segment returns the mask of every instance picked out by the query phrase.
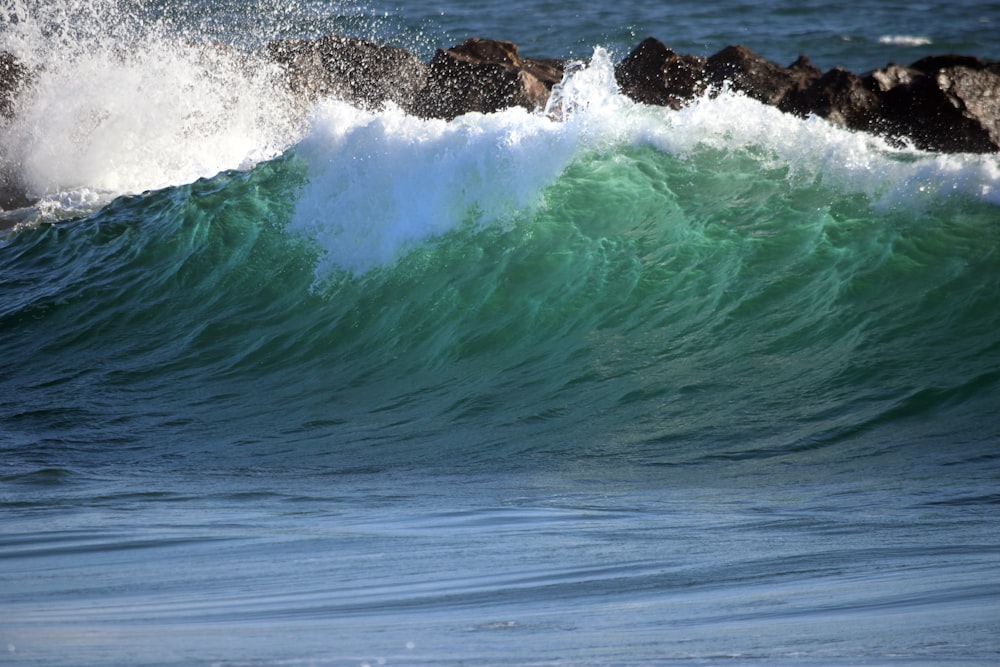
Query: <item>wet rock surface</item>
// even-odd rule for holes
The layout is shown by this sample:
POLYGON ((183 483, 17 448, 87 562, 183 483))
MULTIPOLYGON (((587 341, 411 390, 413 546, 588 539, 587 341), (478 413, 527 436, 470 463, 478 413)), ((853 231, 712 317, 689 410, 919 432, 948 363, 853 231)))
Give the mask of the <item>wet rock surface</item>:
POLYGON ((0 51, 0 119, 9 118, 13 115, 16 98, 24 86, 29 82, 30 74, 28 69, 14 54, 4 51, 0 51))
POLYGON ((428 66, 403 48, 379 45, 362 39, 332 35, 315 40, 288 39, 269 42, 267 46, 267 56, 286 70, 289 84, 293 90, 311 97, 334 96, 349 100, 366 109, 379 109, 389 100, 405 108, 413 107, 417 94, 427 86, 428 66))
POLYGON ((516 106, 532 110, 544 108, 549 98, 552 87, 563 78, 565 63, 557 60, 538 60, 523 58, 519 55, 517 45, 510 42, 473 38, 451 49, 438 49, 430 63, 427 85, 420 93, 416 103, 411 109, 415 114, 426 117, 451 119, 468 112, 489 113, 516 106))
MULTIPOLYGON (((787 67, 765 59, 743 45, 729 46, 707 58, 677 53, 653 37, 645 39, 615 67, 615 77, 623 93, 637 102, 679 109, 699 97, 729 89, 801 117, 814 115, 851 130, 864 131, 930 151, 986 153, 1000 151, 1000 65, 971 56, 947 55, 924 58, 906 67, 895 63, 862 75, 837 68, 823 72, 802 55, 787 67)), ((335 94, 366 108, 378 108, 391 99, 409 112, 422 117, 451 119, 468 112, 488 113, 517 106, 532 110, 545 108, 554 85, 561 81, 567 61, 524 58, 514 42, 475 38, 448 49, 439 49, 426 65, 401 48, 381 46, 351 38, 332 36, 313 41, 286 40, 268 45, 270 57, 286 67, 292 87, 313 94, 335 94)))
POLYGON ((679 109, 687 102, 703 94, 707 85, 704 76, 706 59, 695 56, 679 55, 657 39, 647 38, 615 67, 615 75, 622 92, 637 102, 679 109))
POLYGON ((692 56, 680 56, 652 37, 644 41, 616 67, 616 75, 624 93, 639 102, 677 108, 708 91, 710 95, 726 87, 799 116, 815 115, 850 129, 874 133, 902 143, 908 141, 919 148, 932 151, 986 153, 1000 151, 1000 64, 965 55, 942 55, 922 59, 906 67, 891 62, 886 68, 860 75, 837 68, 823 73, 803 56, 786 68, 769 61, 742 46, 729 46, 702 62, 692 56), (683 76, 677 76, 679 63, 683 63, 683 76))

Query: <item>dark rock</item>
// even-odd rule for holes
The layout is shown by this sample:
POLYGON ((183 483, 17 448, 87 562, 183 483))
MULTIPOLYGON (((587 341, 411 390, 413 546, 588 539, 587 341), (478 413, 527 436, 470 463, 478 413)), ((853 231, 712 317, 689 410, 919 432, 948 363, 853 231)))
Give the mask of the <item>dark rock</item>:
POLYGON ((31 198, 25 193, 24 189, 4 174, 0 173, 0 211, 8 211, 25 208, 35 203, 37 199, 31 198))
POLYGON ((793 92, 806 90, 814 84, 823 74, 822 70, 815 66, 806 55, 800 55, 795 62, 790 65, 787 70, 791 77, 793 92))
POLYGON ((911 64, 909 68, 928 74, 935 74, 942 69, 954 67, 964 67, 975 70, 989 69, 993 66, 979 58, 972 56, 948 54, 925 57, 911 64))
MULTIPOLYGON (((730 46, 706 59, 677 53, 656 39, 648 37, 615 67, 615 77, 623 93, 638 102, 677 109, 695 98, 725 86, 764 103, 801 116, 816 115, 844 127, 913 142, 918 147, 934 151, 992 152, 1000 150, 1000 65, 969 56, 947 55, 924 58, 906 68, 896 63, 862 76, 838 68, 822 74, 804 55, 786 68, 771 62, 743 46, 730 46)), ((512 42, 473 38, 457 46, 437 51, 428 66, 403 49, 382 46, 359 39, 333 35, 316 40, 282 40, 268 44, 269 56, 287 70, 292 88, 311 96, 334 95, 373 110, 392 100, 408 112, 424 117, 451 119, 468 112, 490 113, 517 105, 533 111, 546 106, 553 86, 563 78, 565 61, 523 59, 512 42)), ((10 113, 13 95, 26 75, 18 62, 0 58, 0 112, 10 113)))
POLYGON ((29 82, 30 76, 29 69, 12 54, 5 51, 0 51, 0 117, 10 118, 13 114, 15 101, 24 86, 29 82))
MULTIPOLYGON (((892 139, 907 140, 922 149, 947 152, 1000 152, 1000 65, 971 56, 945 55, 926 57, 906 67, 893 63, 862 77, 838 68, 822 74, 804 55, 786 68, 769 61, 743 46, 730 46, 706 59, 674 52, 660 41, 648 37, 615 67, 615 77, 623 93, 638 102, 678 109, 691 100, 726 86, 754 99, 801 116, 813 114, 850 129, 876 133, 892 139)), ((334 34, 314 40, 281 39, 267 44, 267 56, 285 70, 290 88, 309 98, 335 95, 364 108, 377 109, 392 101, 408 112, 424 117, 451 119, 468 112, 490 113, 517 105, 533 111, 547 106, 553 86, 563 79, 566 61, 522 58, 515 43, 474 38, 450 49, 439 49, 427 65, 406 50, 334 34)), ((34 74, 14 55, 0 50, 0 124, 15 113, 17 99, 34 74)), ((9 176, 0 183, 0 206, 23 203, 9 176)))
POLYGON ((776 106, 783 111, 805 116, 812 112, 808 102, 809 92, 823 75, 822 71, 814 65, 806 55, 800 55, 797 60, 786 69, 789 75, 790 85, 776 106))
POLYGON ((733 90, 802 117, 813 114, 847 128, 880 134, 892 139, 908 140, 921 149, 948 152, 1000 152, 1000 65, 969 56, 944 55, 924 58, 906 68, 895 63, 862 77, 839 68, 823 73, 804 56, 786 68, 769 61, 742 46, 730 46, 703 61, 695 57, 678 55, 656 39, 646 39, 616 66, 615 74, 623 93, 642 103, 679 108, 692 98, 727 85, 733 90))
POLYGON ((989 136, 989 144, 984 147, 988 152, 1000 149, 1000 71, 994 68, 975 70, 965 67, 956 67, 943 70, 937 77, 937 84, 955 101, 962 110, 963 117, 984 130, 989 136))
POLYGON ((737 91, 767 104, 778 105, 785 96, 800 83, 805 68, 801 67, 794 73, 785 68, 758 55, 742 45, 728 47, 708 58, 705 67, 706 79, 711 86, 718 87, 728 84, 732 90, 737 91))
POLYGON ((429 66, 427 83, 411 110, 419 116, 450 119, 469 112, 489 113, 515 106, 520 106, 530 110, 545 108, 553 85, 561 81, 565 65, 561 60, 534 60, 520 57, 516 44, 509 42, 474 38, 448 50, 438 49, 429 66))
POLYGON ((984 153, 1000 151, 1000 69, 976 58, 960 56, 938 56, 920 60, 908 69, 909 78, 900 77, 900 83, 882 92, 882 116, 877 130, 890 136, 910 138, 918 148, 935 151, 984 153))
POLYGON ((679 109, 687 102, 701 95, 705 89, 704 71, 706 60, 697 56, 679 55, 655 38, 650 37, 643 41, 621 62, 615 68, 616 79, 623 93, 637 102, 679 109))
POLYGON ((427 66, 405 49, 379 45, 365 40, 337 35, 331 35, 315 40, 286 39, 270 42, 267 46, 268 57, 286 69, 293 90, 313 96, 336 96, 368 109, 379 109, 389 100, 405 108, 413 106, 417 94, 426 84, 427 66))
POLYGON ((812 82, 806 89, 790 92, 778 107, 802 115, 814 114, 831 122, 855 130, 870 131, 879 123, 881 103, 877 94, 868 87, 863 79, 857 75, 836 67, 812 82))

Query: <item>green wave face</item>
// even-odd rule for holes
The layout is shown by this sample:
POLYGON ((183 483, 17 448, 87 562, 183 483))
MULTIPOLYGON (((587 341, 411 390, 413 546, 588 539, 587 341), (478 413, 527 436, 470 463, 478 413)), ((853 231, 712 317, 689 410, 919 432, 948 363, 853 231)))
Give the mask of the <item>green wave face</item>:
MULTIPOLYGON (((998 434, 989 406, 1000 381, 1000 229, 994 204, 960 192, 906 200, 887 186, 855 188, 850 178, 820 178, 749 146, 722 151, 704 144, 679 153, 641 141, 576 143, 518 205, 490 190, 510 191, 504 181, 470 177, 480 193, 423 216, 440 220, 430 233, 401 235, 390 228, 416 219, 398 205, 390 217, 330 207, 303 226, 303 201, 349 176, 317 176, 308 145, 253 169, 118 200, 89 217, 27 230, 7 240, 1 255, 5 295, 1 321, 4 387, 3 412, 15 443, 120 443, 123 451, 258 457, 262 461, 325 461, 344 466, 503 461, 586 460, 681 466, 747 459, 814 462, 905 451, 911 442, 987 446, 998 434), (348 258, 353 252, 377 252, 377 261, 331 262, 331 242, 348 258), (389 251, 371 240, 394 239, 389 251)), ((389 182, 418 208, 423 204, 412 182, 389 182)), ((501 150, 515 170, 526 168, 501 150)), ((459 159, 454 173, 470 173, 459 159)))

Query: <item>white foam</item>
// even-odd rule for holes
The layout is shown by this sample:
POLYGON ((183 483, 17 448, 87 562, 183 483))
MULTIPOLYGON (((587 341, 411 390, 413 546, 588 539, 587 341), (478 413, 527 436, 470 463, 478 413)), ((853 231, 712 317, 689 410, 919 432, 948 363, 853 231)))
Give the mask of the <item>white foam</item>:
POLYGON ((325 253, 318 273, 339 269, 360 273, 393 260, 406 245, 439 236, 478 216, 483 224, 500 221, 535 205, 541 189, 556 177, 572 156, 572 148, 552 120, 517 109, 489 115, 471 114, 451 122, 417 119, 393 108, 376 114, 361 111, 342 102, 330 101, 316 109, 312 132, 298 147, 297 154, 308 161, 309 181, 301 195, 288 230, 304 234, 315 240, 325 253))
POLYGON ((16 119, 0 126, 0 168, 12 174, 50 210, 72 212, 98 207, 113 196, 191 182, 227 169, 246 169, 293 146, 309 171, 289 229, 315 240, 322 252, 319 275, 340 271, 359 273, 392 261, 409 246, 443 235, 465 223, 503 224, 544 204, 544 191, 581 152, 611 150, 641 143, 681 158, 707 151, 750 154, 765 168, 787 168, 790 178, 821 182, 845 193, 865 194, 879 205, 891 206, 958 193, 1000 205, 998 156, 938 155, 894 147, 881 139, 839 128, 818 118, 800 119, 729 91, 699 100, 679 111, 636 104, 618 92, 611 56, 599 47, 588 64, 576 64, 554 92, 548 108, 533 114, 517 108, 490 115, 469 114, 449 122, 414 118, 393 107, 373 114, 330 99, 309 110, 286 94, 271 66, 245 60, 228 49, 194 44, 164 25, 145 25, 134 16, 108 15, 115 0, 20 0, 0 12, 3 43, 32 66, 43 66, 29 92, 20 98, 16 119))
POLYGON ((879 43, 888 45, 913 47, 929 45, 933 43, 930 38, 921 36, 903 35, 884 35, 878 38, 879 43))
POLYGON ((995 154, 937 154, 891 144, 881 137, 845 129, 814 116, 802 119, 740 95, 725 91, 716 98, 704 98, 678 112, 665 115, 638 132, 643 139, 670 153, 684 155, 705 147, 727 152, 744 151, 753 154, 764 168, 788 168, 789 176, 803 182, 818 182, 844 193, 866 195, 876 208, 916 206, 950 194, 958 194, 1000 205, 1000 158, 995 154))
POLYGON ((408 246, 440 236, 464 224, 502 224, 542 204, 542 194, 579 152, 630 140, 621 118, 636 106, 617 92, 611 60, 604 49, 598 48, 591 63, 572 66, 573 75, 558 87, 547 110, 531 113, 518 107, 492 114, 469 113, 452 121, 417 119, 394 107, 378 113, 364 112, 338 101, 326 101, 315 110, 310 133, 295 150, 307 163, 309 176, 288 229, 317 241, 323 255, 316 273, 321 277, 340 270, 358 274, 391 262, 408 246))
MULTIPOLYGON (((278 154, 301 136, 302 125, 296 125, 295 107, 276 79, 276 70, 260 63, 250 63, 226 47, 194 44, 141 25, 132 26, 133 32, 123 37, 121 23, 110 16, 97 34, 81 34, 83 28, 71 22, 73 31, 54 20, 71 8, 65 3, 54 3, 44 14, 37 3, 25 3, 16 25, 3 34, 25 61, 38 69, 34 83, 19 100, 16 117, 0 129, 0 142, 5 148, 1 165, 33 196, 50 202, 92 200, 98 204, 118 195, 186 183, 230 169, 244 169, 278 154)), ((80 25, 88 26, 92 17, 109 3, 89 3, 79 16, 80 25)))
POLYGON ((530 113, 518 108, 490 115, 469 114, 451 122, 417 119, 392 108, 380 113, 363 112, 341 102, 327 102, 316 109, 310 132, 295 151, 307 164, 309 176, 288 230, 315 239, 323 254, 316 272, 320 278, 341 271, 357 274, 392 262, 409 246, 438 237, 471 220, 479 224, 502 223, 544 204, 544 191, 581 152, 611 150, 632 145, 649 145, 683 159, 707 152, 751 155, 765 169, 787 169, 788 177, 807 184, 817 182, 843 193, 867 195, 876 207, 911 206, 954 192, 1000 204, 1000 162, 995 155, 940 155, 895 147, 877 137, 843 129, 814 116, 804 120, 729 91, 699 100, 679 111, 635 104, 617 91, 610 56, 598 47, 589 65, 573 67, 544 112, 530 113))

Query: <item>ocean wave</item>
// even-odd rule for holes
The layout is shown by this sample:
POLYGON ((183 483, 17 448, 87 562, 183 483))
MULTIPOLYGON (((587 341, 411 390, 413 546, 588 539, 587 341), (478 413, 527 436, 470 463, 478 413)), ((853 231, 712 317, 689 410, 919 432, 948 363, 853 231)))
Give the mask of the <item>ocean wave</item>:
MULTIPOLYGON (((203 68, 199 47, 154 39, 150 55, 104 49, 128 30, 111 22, 103 38, 91 9, 120 5, 140 13, 169 7, 243 37, 243 23, 280 21, 298 6, 365 17, 372 9, 320 0, 260 1, 0 0, 0 34, 6 6, 74 7, 47 37, 97 46, 51 53, 49 119, 31 119, 67 145, 67 162, 33 170, 47 218, 0 239, 0 601, 5 655, 24 664, 398 665, 755 663, 986 662, 997 657, 998 473, 1000 469, 1000 236, 997 156, 930 154, 785 114, 725 90, 678 111, 636 104, 617 93, 610 59, 600 50, 572 68, 548 107, 427 122, 392 108, 366 112, 334 100, 295 103, 287 122, 268 126, 255 79, 227 56, 203 68), (132 119, 123 93, 101 127, 89 128, 82 82, 60 110, 55 95, 70 72, 96 77, 102 61, 138 95, 132 119), (210 131, 185 133, 160 84, 205 103, 210 131), (158 153, 118 146, 116 136, 152 142, 158 153)), ((720 15, 750 15, 693 2, 566 9, 569 32, 646 12, 691 35, 719 34, 720 15), (682 9, 697 17, 698 33, 676 18, 682 9)), ((752 19, 777 42, 821 22, 831 32, 872 14, 798 2, 795 12, 755 5, 752 19)), ((490 27, 488 12, 511 14, 500 4, 462 11, 461 26, 490 27)), ((547 1, 518 8, 547 18, 531 25, 554 32, 547 1)), ((405 8, 441 11, 429 0, 405 8)))
MULTIPOLYGON (((0 253, 4 275, 16 276, 0 316, 6 336, 0 374, 20 390, 6 393, 13 438, 31 449, 69 440, 81 429, 107 443, 125 419, 128 447, 143 452, 169 434, 168 450, 186 452, 208 440, 223 459, 233 444, 268 461, 309 452, 351 466, 418 460, 489 460, 548 455, 619 457, 659 465, 708 465, 745 459, 819 461, 859 442, 903 450, 931 418, 945 431, 980 443, 996 434, 983 415, 998 376, 982 365, 995 348, 997 283, 995 206, 978 198, 931 193, 923 203, 876 206, 861 179, 853 193, 817 161, 797 168, 767 137, 757 143, 699 143, 697 122, 681 134, 646 134, 667 111, 631 106, 615 111, 582 101, 562 122, 523 111, 426 122, 392 110, 374 114, 335 104, 320 108, 308 138, 281 158, 193 183, 122 199, 74 223, 38 227, 9 240, 0 253), (27 404, 44 404, 73 419, 38 426, 27 404), (127 414, 104 415, 106 404, 128 404, 127 414), (602 114, 630 119, 625 131, 602 114), (90 386, 85 404, 75 394, 78 386, 90 386)), ((899 174, 870 171, 886 185, 916 191, 923 170, 969 169, 960 157, 948 164, 918 154, 873 153, 918 182, 893 181, 899 174)), ((733 97, 727 103, 767 113, 761 105, 733 97)))
POLYGON ((319 281, 342 272, 357 274, 394 263, 406 249, 466 226, 506 225, 546 207, 546 190, 573 162, 591 154, 614 153, 632 146, 650 146, 677 159, 696 162, 738 156, 748 161, 747 167, 781 172, 792 183, 804 187, 817 182, 843 196, 862 196, 877 210, 934 208, 953 195, 1000 205, 1000 160, 991 155, 944 155, 897 147, 875 136, 843 129, 816 117, 800 119, 731 91, 703 98, 678 111, 638 104, 619 93, 609 53, 599 47, 587 63, 578 63, 555 90, 548 109, 531 114, 519 108, 486 115, 473 112, 449 122, 411 117, 394 107, 379 112, 363 111, 339 101, 324 101, 314 108, 310 130, 291 152, 306 165, 307 176, 288 230, 314 240, 323 253, 316 273, 319 281))
POLYGON ((619 93, 610 54, 598 46, 588 62, 574 65, 553 92, 548 108, 534 113, 512 110, 486 116, 471 114, 449 123, 408 117, 395 107, 365 112, 333 99, 312 101, 290 94, 273 65, 227 46, 209 45, 200 34, 181 31, 170 20, 141 18, 110 0, 101 0, 71 23, 59 4, 32 3, 5 29, 4 38, 37 72, 37 79, 18 103, 17 116, 0 127, 0 139, 7 149, 0 158, 2 174, 38 201, 32 221, 74 217, 93 212, 117 196, 182 185, 232 169, 248 170, 289 150, 308 162, 310 172, 291 228, 313 238, 325 251, 321 275, 339 269, 357 273, 392 261, 406 245, 437 236, 472 220, 487 224, 506 221, 541 204, 545 187, 579 155, 616 146, 647 144, 681 158, 708 151, 751 154, 764 168, 784 168, 793 179, 820 180, 849 194, 862 194, 883 207, 907 206, 955 194, 1000 204, 1000 167, 995 155, 934 155, 841 128, 817 118, 799 119, 728 91, 702 98, 678 111, 636 104, 619 93), (368 185, 380 192, 376 198, 365 191, 368 185))

